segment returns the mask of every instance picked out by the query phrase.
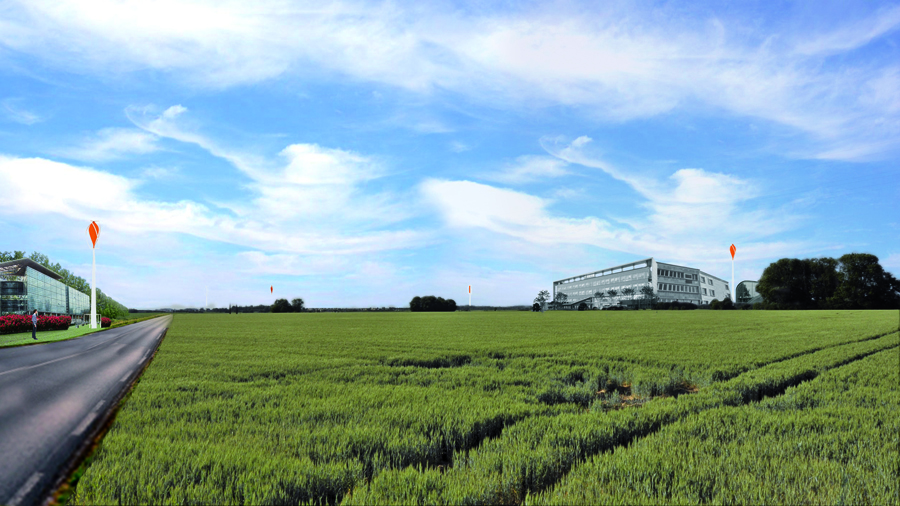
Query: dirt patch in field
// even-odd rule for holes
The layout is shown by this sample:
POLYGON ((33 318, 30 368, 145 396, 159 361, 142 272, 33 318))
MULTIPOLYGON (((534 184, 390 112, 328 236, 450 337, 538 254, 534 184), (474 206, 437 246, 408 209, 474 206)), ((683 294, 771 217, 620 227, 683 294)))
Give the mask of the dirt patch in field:
POLYGON ((699 390, 696 385, 683 381, 673 389, 664 394, 660 395, 645 397, 636 396, 632 391, 631 385, 627 383, 619 385, 610 385, 608 389, 602 389, 597 391, 597 395, 605 410, 615 410, 633 407, 640 407, 647 402, 659 398, 677 397, 681 395, 697 393, 699 390))

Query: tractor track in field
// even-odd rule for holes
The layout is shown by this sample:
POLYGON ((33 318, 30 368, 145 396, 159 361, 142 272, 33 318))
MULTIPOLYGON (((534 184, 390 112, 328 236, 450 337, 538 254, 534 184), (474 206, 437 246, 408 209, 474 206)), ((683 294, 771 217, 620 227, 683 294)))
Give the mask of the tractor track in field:
MULTIPOLYGON (((895 349, 900 349, 900 343, 894 345, 855 354, 848 357, 844 360, 822 369, 814 372, 808 371, 784 380, 776 385, 770 386, 763 385, 759 388, 755 388, 742 398, 742 402, 735 404, 724 404, 720 406, 736 407, 745 406, 768 398, 777 397, 784 394, 788 389, 814 379, 826 373, 866 358, 879 352, 895 349)), ((519 503, 523 502, 526 495, 531 494, 536 495, 551 489, 557 485, 578 465, 597 455, 615 450, 620 447, 627 447, 632 443, 642 438, 650 436, 657 432, 665 426, 678 422, 683 419, 686 415, 661 423, 652 423, 648 426, 624 435, 616 444, 587 454, 567 465, 563 465, 564 469, 558 477, 551 482, 530 490, 523 490, 519 503)), ((894 331, 871 338, 844 344, 854 344, 898 333, 894 331)), ((701 413, 713 408, 706 408, 691 414, 701 413)))
MULTIPOLYGON (((536 416, 558 416, 563 413, 554 413, 519 417, 502 423, 496 427, 475 438, 470 445, 464 445, 458 448, 447 448, 439 461, 427 460, 421 463, 427 467, 445 472, 455 468, 458 455, 467 456, 469 452, 476 450, 487 441, 502 437, 504 431, 520 422, 536 416)), ((823 372, 842 366, 883 350, 882 349, 851 357, 846 361, 816 373, 805 373, 791 378, 775 386, 763 386, 750 392, 739 405, 743 405, 779 395, 789 388, 814 378, 823 372)), ((770 365, 788 361, 825 350, 867 342, 898 333, 896 330, 866 337, 858 340, 827 346, 819 347, 792 354, 753 368, 747 369, 715 383, 720 383, 757 370, 770 365)), ((589 453, 571 465, 574 466, 600 453, 613 450, 618 447, 629 445, 633 440, 651 435, 669 423, 674 423, 679 420, 673 420, 666 423, 654 423, 645 430, 638 430, 624 436, 622 442, 596 452, 589 453)), ((645 399, 644 403, 623 405, 620 409, 637 409, 647 402, 667 396, 662 395, 645 399)), ((369 481, 378 473, 373 469, 365 475, 369 481)), ((553 486, 555 483, 538 489, 534 493, 540 492, 553 486)), ((694 395, 696 391, 682 393, 682 395, 694 395)), ((566 470, 559 479, 563 478, 570 470, 566 470)), ((642 365, 635 360, 636 365, 642 365)))

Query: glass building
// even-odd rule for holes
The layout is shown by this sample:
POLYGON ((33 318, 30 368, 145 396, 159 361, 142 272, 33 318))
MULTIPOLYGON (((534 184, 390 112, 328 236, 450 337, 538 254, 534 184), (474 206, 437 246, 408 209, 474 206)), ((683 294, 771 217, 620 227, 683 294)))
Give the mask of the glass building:
POLYGON ((736 302, 742 304, 753 304, 757 302, 762 302, 763 300, 762 296, 758 294, 757 289, 758 282, 755 281, 746 280, 738 283, 736 291, 736 302))
POLYGON ((27 314, 37 310, 42 314, 59 315, 83 315, 90 312, 90 296, 65 285, 58 274, 29 259, 20 259, 8 262, 0 263, 0 315, 11 314, 27 314))

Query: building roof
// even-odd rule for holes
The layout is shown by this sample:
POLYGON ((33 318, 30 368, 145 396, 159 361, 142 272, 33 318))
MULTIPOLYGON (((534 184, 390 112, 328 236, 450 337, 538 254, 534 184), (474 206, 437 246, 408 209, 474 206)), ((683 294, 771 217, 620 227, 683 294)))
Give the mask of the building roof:
POLYGON ((566 282, 596 277, 600 277, 611 274, 616 274, 642 268, 648 267, 652 264, 653 258, 651 257, 645 259, 627 263, 608 268, 595 271, 586 274, 565 278, 554 282, 554 285, 566 282), (643 263, 647 264, 640 267, 634 267, 637 265, 643 263))
POLYGON ((61 276, 55 272, 30 259, 26 258, 0 263, 0 270, 13 270, 15 275, 23 276, 26 275, 26 268, 29 267, 56 280, 62 280, 61 276))

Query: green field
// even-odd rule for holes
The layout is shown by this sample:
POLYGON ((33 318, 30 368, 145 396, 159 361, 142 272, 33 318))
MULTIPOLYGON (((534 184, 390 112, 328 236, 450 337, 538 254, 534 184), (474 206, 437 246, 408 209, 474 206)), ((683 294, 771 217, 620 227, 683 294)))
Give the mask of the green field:
POLYGON ((900 338, 897 312, 644 311, 640 312, 530 312, 177 315, 157 355, 123 408, 78 485, 76 502, 87 504, 255 504, 342 503, 348 504, 613 503, 897 503, 900 338))

